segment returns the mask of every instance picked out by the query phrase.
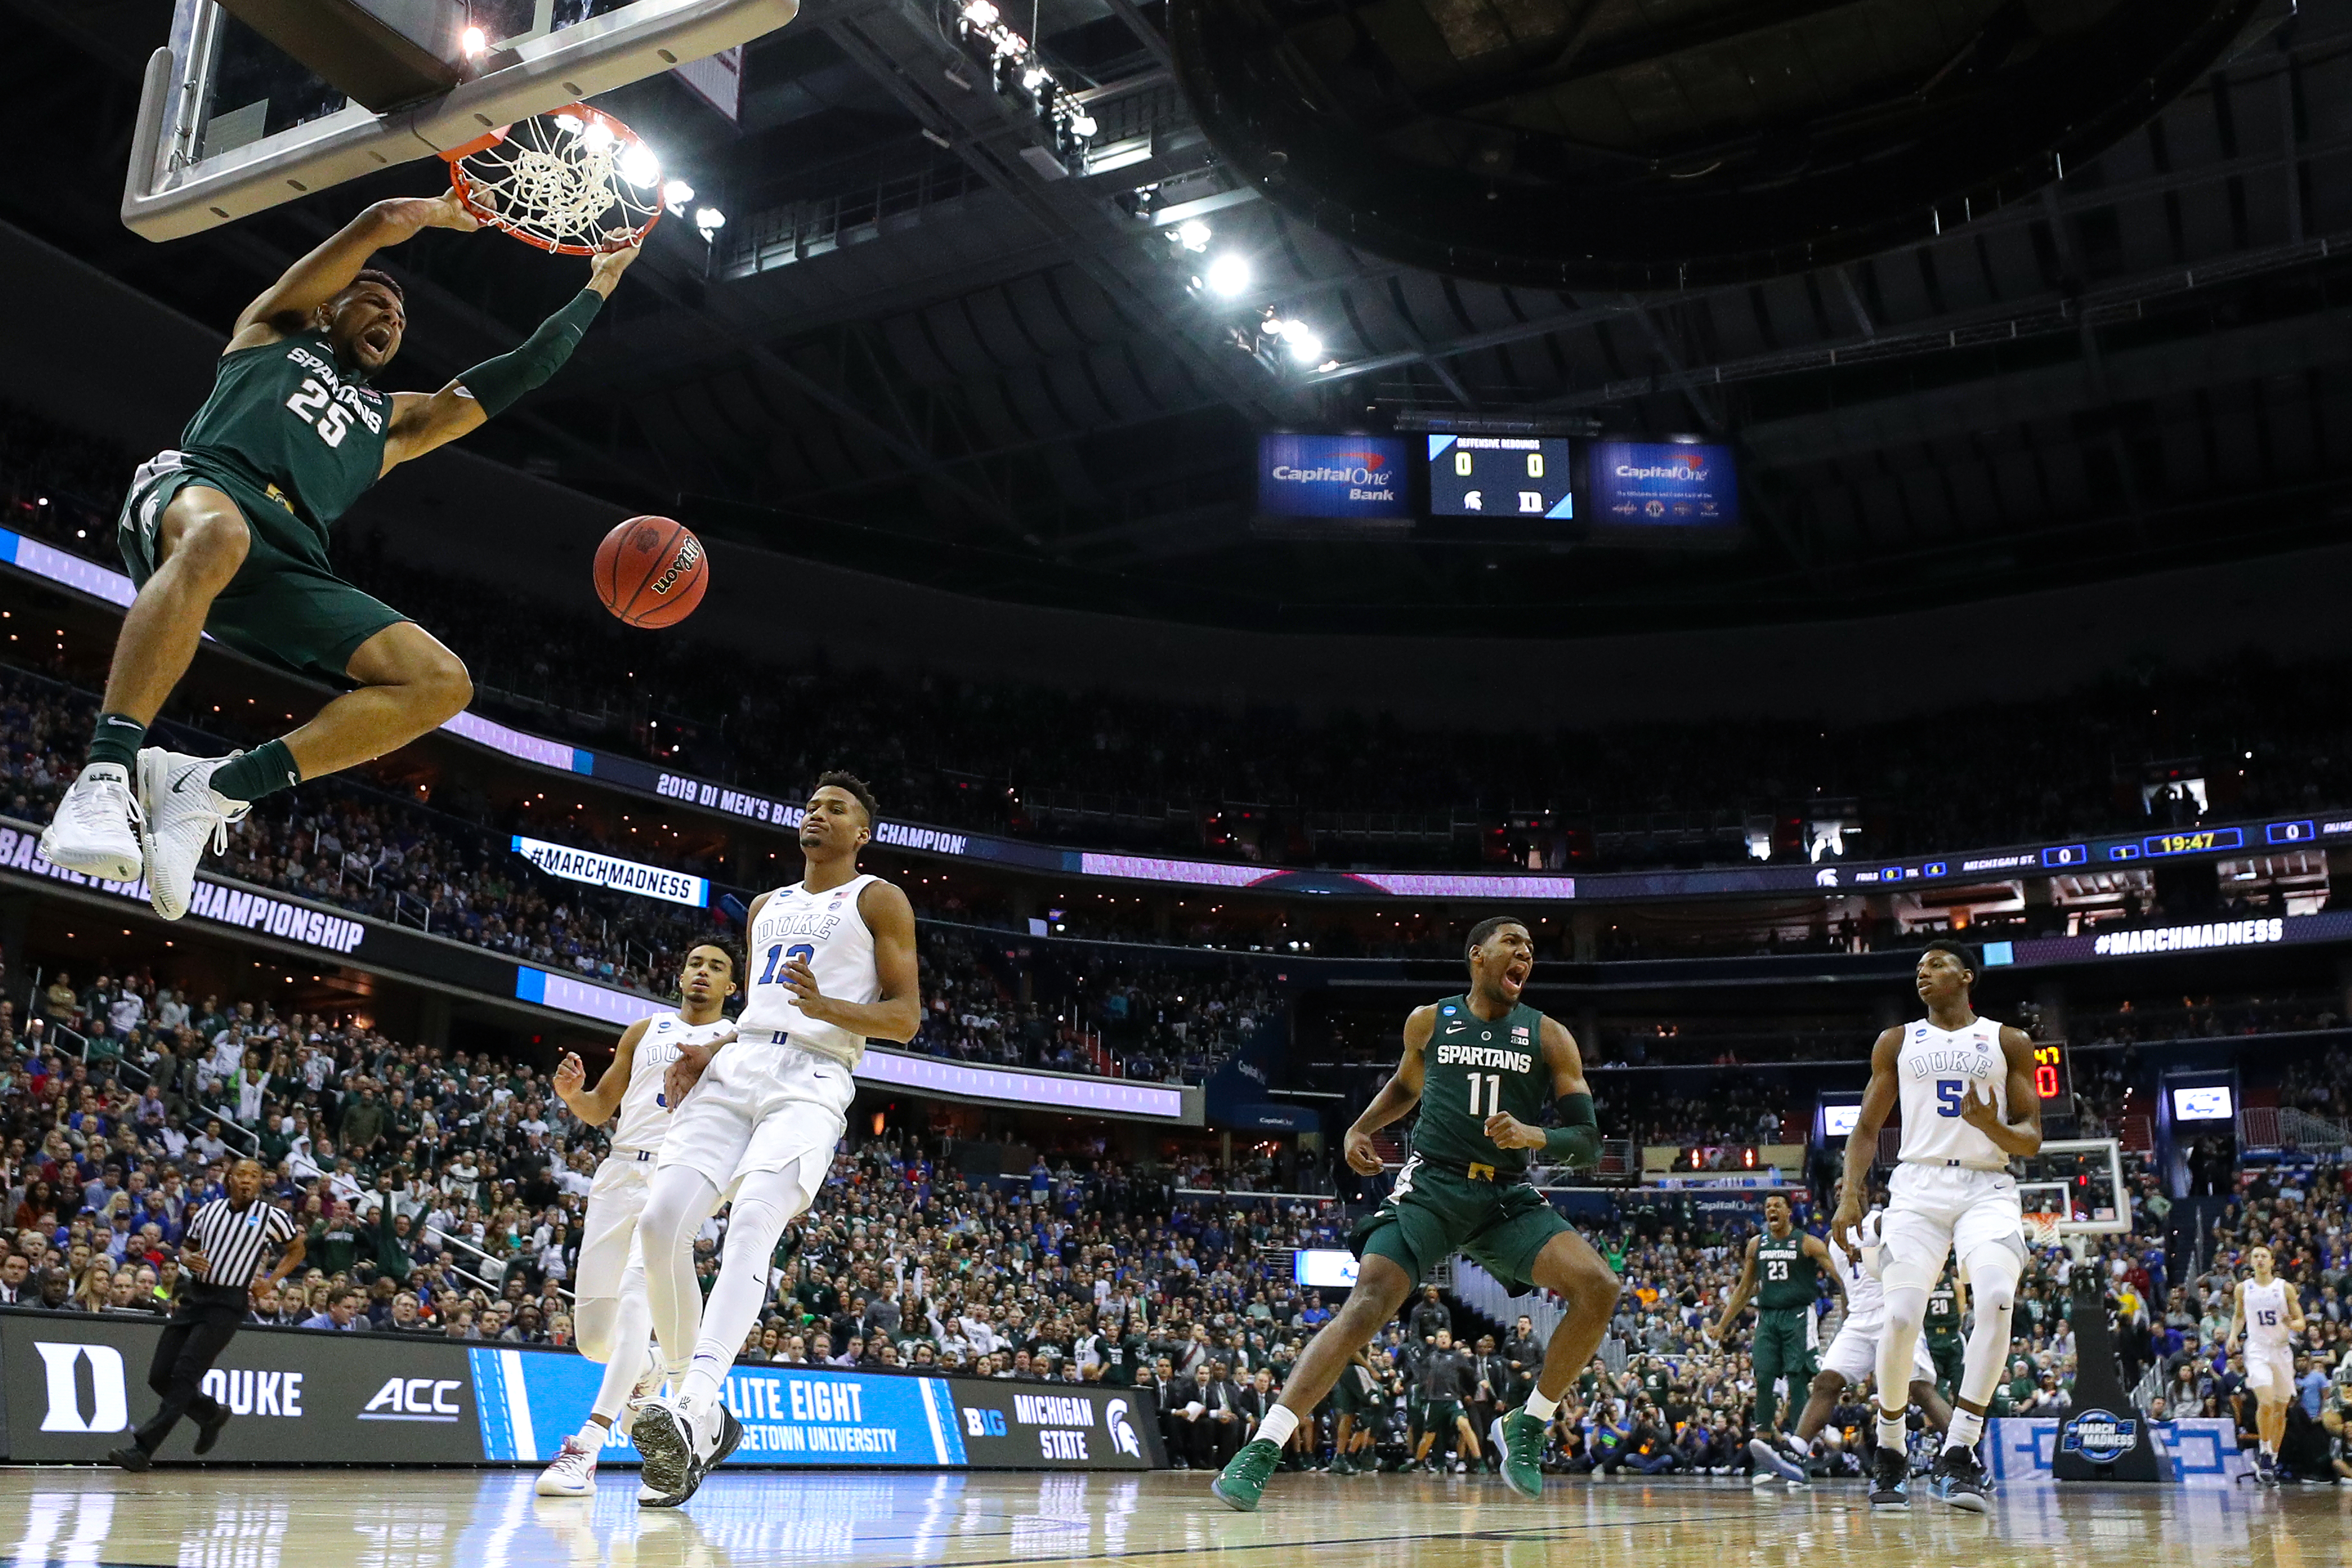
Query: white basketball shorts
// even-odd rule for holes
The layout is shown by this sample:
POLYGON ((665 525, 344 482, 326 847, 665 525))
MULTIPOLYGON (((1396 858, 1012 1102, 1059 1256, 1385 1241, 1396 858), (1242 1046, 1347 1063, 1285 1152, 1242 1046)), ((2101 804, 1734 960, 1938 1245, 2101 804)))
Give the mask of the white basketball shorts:
POLYGON ((657 1163, 659 1169, 681 1164, 704 1175, 729 1199, 744 1176, 758 1172, 782 1171, 798 1163, 803 1205, 814 1204, 845 1127, 845 1113, 856 1092, 852 1071, 838 1061, 786 1043, 739 1040, 725 1046, 675 1113, 657 1163))
POLYGON ((2244 1373, 2246 1384, 2256 1391, 2273 1390, 2273 1401, 2294 1395, 2295 1384, 2292 1353, 2284 1349, 2266 1348, 2258 1351, 2250 1346, 2244 1359, 2244 1373))
POLYGON ((573 1288, 579 1300, 615 1298, 644 1288, 644 1268, 637 1225, 647 1197, 656 1158, 649 1152, 616 1149, 598 1166, 587 1202, 573 1288))
POLYGON ((1898 1260, 1932 1280, 1953 1254, 1963 1262, 1986 1246, 2006 1246, 2021 1260, 2026 1257, 2021 1206, 2015 1178, 2006 1172, 1906 1163, 1898 1164, 1889 1182, 1890 1199, 1882 1222, 1882 1255, 1888 1264, 1898 1260))
MULTIPOLYGON (((1850 1385, 1857 1387, 1875 1376, 1879 1342, 1885 1325, 1882 1315, 1861 1321, 1851 1318, 1843 1322, 1822 1360, 1822 1369, 1841 1374, 1850 1385)), ((1914 1340, 1914 1378, 1933 1384, 1937 1377, 1926 1343, 1926 1334, 1920 1333, 1914 1340)))

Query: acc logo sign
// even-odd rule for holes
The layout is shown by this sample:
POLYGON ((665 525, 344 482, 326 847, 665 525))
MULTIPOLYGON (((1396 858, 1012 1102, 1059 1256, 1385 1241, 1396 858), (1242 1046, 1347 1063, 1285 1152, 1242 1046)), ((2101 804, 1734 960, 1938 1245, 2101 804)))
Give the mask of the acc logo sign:
POLYGON ((464 1413, 462 1405, 447 1397, 449 1392, 464 1386, 459 1380, 391 1377, 367 1403, 356 1418, 365 1420, 456 1423, 464 1413))
POLYGON ((40 1431, 109 1435, 129 1428, 125 1366, 120 1351, 109 1345, 35 1342, 35 1349, 43 1360, 46 1376, 47 1407, 40 1431), (93 1407, 86 1416, 81 1406, 77 1373, 84 1359, 89 1363, 93 1407))
POLYGON ((2135 1419, 2119 1417, 2105 1409, 2093 1408, 2074 1415, 2061 1425, 2061 1450, 2078 1453, 2094 1464, 2108 1464, 2132 1451, 2137 1443, 2139 1423, 2135 1419))
POLYGON ((1123 1398, 1114 1398, 1107 1403, 1104 1410, 1105 1421, 1116 1450, 1139 1458, 1143 1456, 1139 1438, 1130 1420, 1129 1402, 1123 1398))

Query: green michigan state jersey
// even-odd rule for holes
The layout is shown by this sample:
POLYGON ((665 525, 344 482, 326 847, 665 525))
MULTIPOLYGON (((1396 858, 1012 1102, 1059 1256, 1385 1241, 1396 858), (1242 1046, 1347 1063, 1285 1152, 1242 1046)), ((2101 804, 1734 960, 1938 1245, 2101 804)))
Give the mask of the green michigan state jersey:
POLYGON ((391 414, 391 397, 344 374, 324 333, 305 332, 269 344, 229 353, 218 361, 215 389, 183 433, 180 447, 193 468, 213 469, 283 505, 322 535, 380 476, 391 414))
POLYGON ((1818 1294, 1818 1264, 1803 1251, 1804 1233, 1793 1228, 1785 1238, 1776 1238, 1768 1231, 1760 1235, 1757 1257, 1758 1306, 1764 1310, 1783 1310, 1811 1306, 1818 1294))
POLYGON ((1449 1167, 1490 1166, 1498 1179, 1524 1174, 1531 1151, 1500 1148, 1485 1135, 1484 1123, 1496 1111, 1507 1112, 1524 1123, 1540 1124, 1545 1106, 1553 1099, 1551 1076, 1541 1056, 1541 1013, 1522 1004, 1496 1020, 1484 1020, 1471 1011, 1466 994, 1440 1002, 1424 1056, 1424 1080, 1412 1151, 1425 1160, 1449 1167))
POLYGON ((1941 1282, 1929 1293, 1924 1322, 1925 1330, 1930 1336, 1941 1338, 1958 1337, 1960 1321, 1955 1290, 1948 1282, 1941 1282))

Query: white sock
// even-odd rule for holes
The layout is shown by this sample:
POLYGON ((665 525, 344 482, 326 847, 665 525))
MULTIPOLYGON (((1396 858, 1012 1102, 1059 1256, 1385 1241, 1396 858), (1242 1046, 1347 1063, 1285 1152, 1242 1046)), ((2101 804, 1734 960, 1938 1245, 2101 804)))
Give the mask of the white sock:
POLYGON ((1298 1425, 1297 1415, 1286 1406, 1276 1405, 1261 1419, 1251 1439, 1271 1441, 1279 1448, 1287 1444, 1298 1425))
POLYGON ((2260 1439, 2259 1444, 2260 1452, 2265 1456, 2274 1456, 2275 1451, 2273 1444, 2267 1439, 2260 1439))
POLYGON ((1945 1447, 1973 1447, 1983 1436, 1985 1416, 1955 1407, 1946 1436, 1945 1447))
POLYGON ((1559 1400, 1545 1398, 1538 1389, 1530 1392, 1524 1407, 1528 1414, 1548 1424, 1556 1416, 1559 1400))
POLYGON ((1907 1429, 1905 1415, 1899 1414, 1890 1416, 1881 1406, 1876 1422, 1876 1440, 1880 1447, 1903 1451, 1907 1445, 1907 1429))
POLYGON ((577 1436, 578 1442, 593 1457, 600 1454, 608 1434, 607 1427, 592 1419, 583 1425, 577 1436))

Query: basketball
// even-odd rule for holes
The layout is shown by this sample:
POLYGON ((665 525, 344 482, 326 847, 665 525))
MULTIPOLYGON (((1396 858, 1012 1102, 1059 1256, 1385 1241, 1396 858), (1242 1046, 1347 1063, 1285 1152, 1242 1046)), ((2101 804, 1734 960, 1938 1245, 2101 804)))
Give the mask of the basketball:
POLYGON ((594 558, 594 581, 597 594, 609 612, 632 626, 651 629, 673 626, 691 614, 701 601, 709 578, 707 553, 695 534, 672 519, 641 515, 620 523, 604 537, 594 558))

